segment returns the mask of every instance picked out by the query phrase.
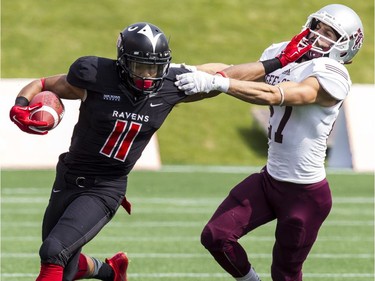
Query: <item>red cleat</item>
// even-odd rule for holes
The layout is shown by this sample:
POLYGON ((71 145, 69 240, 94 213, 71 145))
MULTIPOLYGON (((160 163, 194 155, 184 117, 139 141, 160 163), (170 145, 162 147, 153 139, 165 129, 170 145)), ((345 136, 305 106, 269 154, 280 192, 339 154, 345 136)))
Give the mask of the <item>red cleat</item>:
POLYGON ((116 254, 111 258, 104 261, 111 266, 113 270, 114 270, 115 276, 113 281, 127 281, 127 276, 126 274, 129 261, 128 258, 125 253, 121 252, 120 252, 116 254))

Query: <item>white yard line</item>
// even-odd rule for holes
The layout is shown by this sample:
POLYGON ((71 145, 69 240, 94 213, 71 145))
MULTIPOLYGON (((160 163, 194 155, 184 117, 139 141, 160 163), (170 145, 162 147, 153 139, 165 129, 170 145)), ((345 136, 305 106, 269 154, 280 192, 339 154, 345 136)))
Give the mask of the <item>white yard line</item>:
MULTIPOLYGON (((231 277, 227 274, 223 273, 129 273, 128 276, 130 278, 140 279, 147 278, 225 278, 227 279, 231 277)), ((304 277, 312 279, 331 278, 351 278, 349 279, 358 278, 374 278, 375 275, 372 273, 304 273, 304 277)), ((28 273, 3 273, 0 277, 7 278, 32 278, 36 277, 36 274, 28 273)), ((269 274, 265 273, 257 273, 261 277, 269 277, 269 274)))

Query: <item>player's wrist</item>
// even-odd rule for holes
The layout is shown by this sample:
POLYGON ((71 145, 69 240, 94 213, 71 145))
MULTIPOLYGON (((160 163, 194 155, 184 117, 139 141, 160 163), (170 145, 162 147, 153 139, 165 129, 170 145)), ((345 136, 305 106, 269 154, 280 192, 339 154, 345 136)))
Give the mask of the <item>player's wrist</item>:
POLYGON ((263 64, 265 70, 265 74, 268 74, 278 69, 283 67, 283 62, 282 64, 281 58, 277 57, 267 60, 263 61, 260 62, 263 64))
POLYGON ((29 104, 29 100, 26 98, 22 96, 18 96, 20 97, 17 97, 15 101, 15 105, 22 106, 28 106, 29 104))
POLYGON ((221 92, 227 92, 229 88, 230 82, 229 78, 227 78, 220 75, 222 74, 217 74, 219 75, 214 75, 213 81, 212 82, 213 86, 213 90, 217 90, 221 92))

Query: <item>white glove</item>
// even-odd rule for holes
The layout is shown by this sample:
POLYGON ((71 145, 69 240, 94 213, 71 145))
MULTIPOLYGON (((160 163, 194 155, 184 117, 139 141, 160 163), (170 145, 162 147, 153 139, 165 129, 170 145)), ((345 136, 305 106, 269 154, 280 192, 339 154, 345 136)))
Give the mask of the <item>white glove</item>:
POLYGON ((211 91, 216 90, 223 92, 227 92, 229 88, 229 78, 225 78, 220 75, 212 75, 205 72, 199 71, 195 71, 197 72, 185 73, 180 75, 176 75, 176 80, 175 84, 180 90, 185 91, 185 95, 192 95, 198 93, 205 92, 207 93, 211 91))
POLYGON ((191 65, 187 65, 184 63, 178 64, 174 63, 170 63, 170 67, 179 68, 187 69, 188 70, 192 72, 197 71, 197 68, 195 66, 191 65))

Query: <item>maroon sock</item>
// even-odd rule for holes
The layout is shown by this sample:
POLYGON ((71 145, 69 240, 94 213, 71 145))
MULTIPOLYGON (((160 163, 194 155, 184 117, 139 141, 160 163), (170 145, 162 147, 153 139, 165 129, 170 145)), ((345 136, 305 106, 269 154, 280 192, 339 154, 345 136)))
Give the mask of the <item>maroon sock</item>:
POLYGON ((39 275, 36 280, 37 281, 62 281, 63 277, 63 273, 64 269, 62 266, 54 264, 46 263, 45 264, 41 264, 41 267, 39 275))
POLYGON ((73 280, 77 280, 82 278, 87 272, 88 268, 88 265, 86 257, 82 254, 80 254, 79 258, 78 267, 78 271, 75 276, 73 280))

